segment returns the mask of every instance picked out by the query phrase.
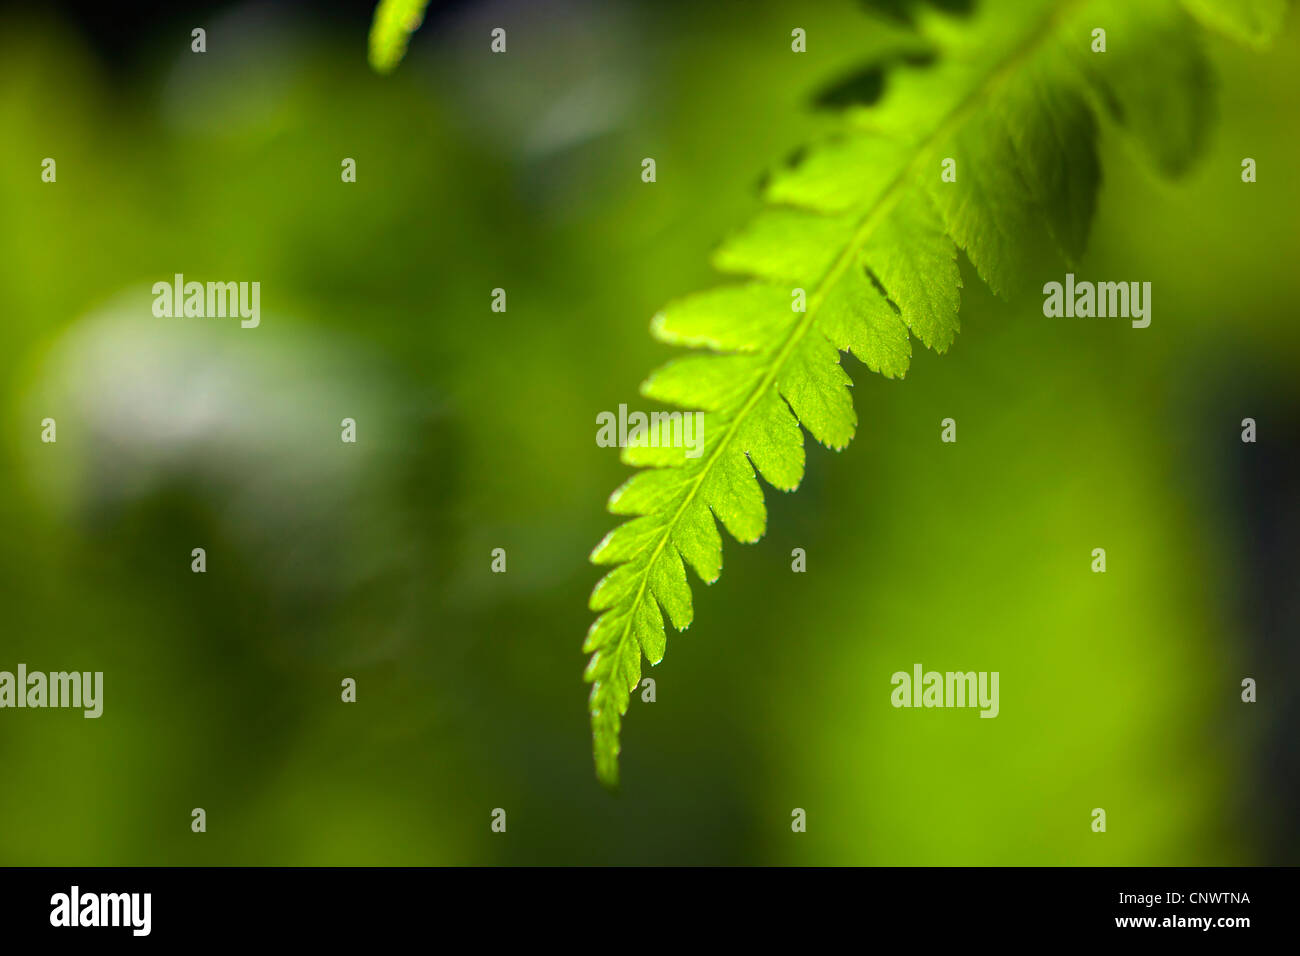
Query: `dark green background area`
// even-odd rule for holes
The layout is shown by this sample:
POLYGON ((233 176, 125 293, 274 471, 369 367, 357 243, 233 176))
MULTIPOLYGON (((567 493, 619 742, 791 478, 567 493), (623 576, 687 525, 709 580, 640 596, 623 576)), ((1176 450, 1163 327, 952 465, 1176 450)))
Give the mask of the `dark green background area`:
POLYGON ((8 10, 0 36, 0 669, 103 670, 105 713, 0 710, 0 864, 327 864, 558 863, 1219 864, 1296 862, 1297 657, 1298 256, 1300 23, 1262 55, 1211 38, 1220 116, 1206 153, 1182 182, 1160 182, 1114 129, 1102 128, 1104 183, 1082 279, 1153 282, 1152 324, 1043 317, 1037 291, 1000 303, 965 264, 961 336, 943 357, 919 348, 905 381, 886 381, 846 358, 856 384, 859 436, 839 455, 808 442, 808 478, 794 496, 768 490, 769 532, 757 547, 725 542, 722 580, 695 588, 695 626, 670 638, 653 705, 634 697, 625 723, 622 793, 610 796, 593 778, 582 675, 591 548, 614 523, 602 504, 629 471, 594 440, 598 412, 641 404, 636 385, 673 351, 650 339, 648 320, 667 300, 713 283, 708 252, 757 208, 760 174, 832 125, 809 106, 819 91, 869 62, 888 37, 854 4, 674 5, 597 2, 463 8, 430 16, 394 76, 368 72, 364 31, 296 7, 225 7, 197 22, 169 13, 121 51, 94 44, 73 19, 8 10), (1002 712, 893 710, 888 677, 917 663, 938 670, 999 670, 1002 712), (261 328, 215 319, 154 319, 150 287, 180 271, 193 280, 261 281, 261 328), (488 29, 508 27, 508 55, 488 53, 488 29), (189 53, 189 30, 206 26, 209 53, 189 53), (789 52, 791 27, 808 30, 808 53, 789 52), (358 420, 357 445, 339 442, 341 418, 358 420), (207 548, 208 573, 190 573, 191 548, 207 548), (1259 703, 1239 701, 1245 676, 1259 680, 1259 703), (341 158, 357 159, 358 183, 340 183, 341 158), (58 444, 38 440, 45 416, 58 419, 58 444), (1259 182, 1239 181, 1243 156, 1258 160, 1259 182), (339 702, 340 680, 357 679, 358 703, 339 702), (957 419, 958 444, 939 443, 944 417, 957 419), (1239 441, 1245 416, 1259 421, 1258 444, 1239 441), (207 809, 208 833, 190 832, 191 808, 207 809), (57 158, 58 184, 39 181, 45 156, 57 158), (792 808, 807 809, 808 833, 790 832, 792 808), (1089 572, 1094 547, 1107 549, 1107 574, 1089 572), (508 573, 489 573, 495 547, 507 549, 508 573), (507 289, 508 312, 488 310, 494 287, 507 289), (507 809, 508 833, 489 832, 495 807, 507 809), (1108 811, 1107 833, 1090 831, 1092 808, 1108 811), (658 182, 640 182, 645 156, 657 159, 658 182), (807 573, 790 572, 794 547, 807 550, 807 573))

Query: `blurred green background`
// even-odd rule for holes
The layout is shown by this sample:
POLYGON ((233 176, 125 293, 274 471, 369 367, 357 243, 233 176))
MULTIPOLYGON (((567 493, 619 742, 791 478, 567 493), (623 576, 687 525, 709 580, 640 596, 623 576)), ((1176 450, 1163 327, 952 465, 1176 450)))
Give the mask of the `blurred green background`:
POLYGON ((1113 128, 1102 130, 1104 183, 1083 278, 1152 281, 1152 324, 1043 318, 1038 295, 1000 304, 966 269, 961 336, 944 357, 918 349, 906 381, 888 382, 852 362, 860 434, 842 455, 809 444, 808 478, 795 496, 768 491, 770 531, 757 547, 725 542, 722 580, 696 590, 695 626, 670 638, 653 705, 634 697, 625 724, 622 792, 609 795, 593 778, 582 675, 591 548, 614 523, 602 505, 628 471, 594 441, 597 413, 637 401, 637 383, 672 352, 649 338, 648 319, 668 299, 710 285, 709 250, 757 208, 759 176, 831 123, 809 106, 818 91, 871 60, 885 29, 854 5, 601 3, 548 1, 434 9, 395 75, 380 79, 364 63, 369 9, 220 4, 199 17, 165 9, 108 43, 71 13, 7 7, 0 32, 0 529, 0 669, 104 671, 104 717, 65 711, 0 710, 0 864, 536 864, 540 863, 1221 864, 1297 862, 1297 558, 1299 153, 1300 23, 1261 55, 1212 38, 1220 115, 1207 154, 1182 182, 1159 182, 1113 128), (888 677, 912 667, 1001 672, 1001 715, 892 709, 888 677), (151 285, 178 272, 196 280, 260 280, 262 324, 153 318, 151 285), (488 54, 488 30, 508 27, 509 54, 488 54), (789 53, 791 27, 808 30, 808 54, 789 53), (359 422, 356 446, 338 441, 342 417, 359 422), (207 28, 207 54, 189 52, 191 27, 207 28), (1259 183, 1240 182, 1241 157, 1258 160, 1259 183), (1259 444, 1240 443, 1244 416, 1259 421, 1259 444), (939 443, 942 418, 957 419, 958 444, 939 443), (1107 548, 1108 573, 1089 572, 1092 548, 1107 548), (1245 676, 1259 680, 1259 703, 1239 701, 1245 676), (339 702, 342 678, 358 680, 358 703, 339 702), (39 442, 44 417, 58 420, 58 444, 39 442), (207 574, 190 573, 193 547, 207 548, 207 574), (45 156, 57 158, 58 184, 39 181, 45 156), (358 182, 340 183, 342 158, 357 159, 358 182), (657 159, 658 183, 640 182, 644 156, 657 159), (508 573, 489 573, 495 547, 507 549, 508 573), (207 833, 190 832, 191 808, 207 810, 207 833), (808 833, 791 833, 792 808, 808 811, 808 833), (508 312, 488 310, 494 287, 507 289, 508 312), (1091 832, 1091 808, 1106 808, 1108 832, 1091 832), (807 550, 807 574, 791 573, 793 547, 807 550), (507 833, 490 832, 495 807, 508 811, 507 833))

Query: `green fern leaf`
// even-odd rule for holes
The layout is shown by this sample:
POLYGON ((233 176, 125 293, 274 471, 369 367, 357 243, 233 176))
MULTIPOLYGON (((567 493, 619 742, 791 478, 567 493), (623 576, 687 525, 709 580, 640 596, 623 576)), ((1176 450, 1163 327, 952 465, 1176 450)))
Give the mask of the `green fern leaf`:
POLYGON ((717 580, 723 567, 718 522, 739 542, 756 542, 766 530, 766 505, 758 477, 780 491, 794 491, 804 474, 803 429, 828 448, 843 449, 858 426, 841 351, 889 378, 905 375, 913 339, 943 353, 959 331, 959 248, 994 292, 1006 297, 1026 280, 1035 251, 1051 245, 1070 263, 1084 250, 1100 177, 1095 141, 1102 114, 1123 127, 1160 172, 1174 175, 1187 167, 1203 141, 1210 110, 1210 72, 1193 20, 1175 0, 983 1, 974 17, 959 20, 919 7, 912 19, 936 52, 932 64, 896 66, 878 103, 844 110, 841 134, 769 178, 762 212, 715 253, 714 266, 745 281, 681 298, 653 318, 652 333, 665 342, 695 350, 652 373, 640 390, 646 398, 703 414, 703 454, 689 458, 683 448, 628 445, 622 460, 640 469, 610 497, 609 512, 631 519, 610 532, 591 553, 593 563, 612 567, 591 593, 590 609, 598 613, 584 643, 596 773, 608 786, 617 783, 620 723, 641 676, 641 657, 658 664, 666 648, 665 620, 680 631, 694 620, 687 565, 707 584, 717 580), (1107 29, 1108 51, 1094 54, 1092 30, 1107 29), (944 182, 939 174, 945 158, 956 160, 956 182, 944 182), (795 311, 801 289, 806 310, 795 311))
POLYGON ((375 11, 369 38, 369 61, 373 69, 382 74, 391 73, 405 56, 411 34, 422 24, 428 0, 381 0, 375 11))

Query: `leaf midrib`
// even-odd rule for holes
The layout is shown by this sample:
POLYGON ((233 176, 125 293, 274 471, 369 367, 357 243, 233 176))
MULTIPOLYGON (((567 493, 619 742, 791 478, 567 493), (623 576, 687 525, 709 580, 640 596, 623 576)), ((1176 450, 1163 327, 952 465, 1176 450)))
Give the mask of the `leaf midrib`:
MULTIPOLYGON (((635 598, 630 604, 623 630, 611 651, 611 666, 615 666, 633 628, 636 610, 645 594, 654 564, 671 538, 678 522, 695 497, 716 462, 727 449, 749 413, 771 386, 792 352, 814 324, 817 311, 846 268, 850 266, 883 217, 892 210, 904 185, 915 175, 933 147, 952 128, 960 124, 980 100, 1004 81, 1021 62, 1036 52, 1038 45, 1051 35, 1068 10, 1080 4, 1084 0, 1067 0, 1052 9, 1011 53, 987 72, 960 103, 953 107, 917 145, 913 158, 896 176, 863 215, 852 237, 821 279, 809 300, 807 310, 793 326, 762 380, 751 392, 729 424, 723 439, 705 461, 684 499, 667 524, 642 573, 635 598)), ((598 678, 592 698, 606 687, 598 678)))

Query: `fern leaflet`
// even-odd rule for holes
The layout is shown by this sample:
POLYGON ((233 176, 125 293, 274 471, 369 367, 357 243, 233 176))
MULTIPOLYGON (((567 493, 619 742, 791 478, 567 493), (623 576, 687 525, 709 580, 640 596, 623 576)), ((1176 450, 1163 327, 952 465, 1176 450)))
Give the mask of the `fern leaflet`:
POLYGON ((391 73, 405 56, 411 34, 422 24, 429 0, 381 0, 376 8, 369 36, 369 61, 373 69, 382 74, 391 73))

